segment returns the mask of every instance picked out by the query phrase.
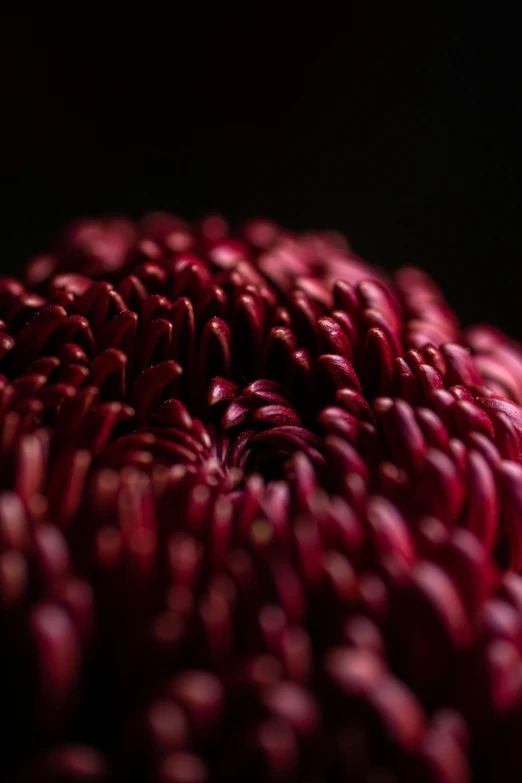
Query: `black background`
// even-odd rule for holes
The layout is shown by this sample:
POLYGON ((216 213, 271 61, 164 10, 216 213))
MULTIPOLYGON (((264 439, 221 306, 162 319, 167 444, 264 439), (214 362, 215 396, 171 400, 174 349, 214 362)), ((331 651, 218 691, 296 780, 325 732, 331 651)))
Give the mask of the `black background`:
POLYGON ((292 228, 338 228, 347 233, 359 254, 390 269, 405 262, 422 265, 436 278, 465 322, 490 319, 520 339, 518 271, 522 254, 520 156, 522 120, 515 20, 492 16, 478 21, 474 14, 458 19, 441 10, 432 13, 399 3, 348 2, 336 13, 323 4, 295 11, 254 1, 234 10, 220 6, 171 5, 169 14, 147 5, 111 18, 88 9, 70 14, 3 12, 1 36, 3 206, 0 221, 0 271, 15 271, 27 256, 46 247, 60 223, 75 215, 168 208, 190 217, 216 208, 237 220, 263 212, 292 228))

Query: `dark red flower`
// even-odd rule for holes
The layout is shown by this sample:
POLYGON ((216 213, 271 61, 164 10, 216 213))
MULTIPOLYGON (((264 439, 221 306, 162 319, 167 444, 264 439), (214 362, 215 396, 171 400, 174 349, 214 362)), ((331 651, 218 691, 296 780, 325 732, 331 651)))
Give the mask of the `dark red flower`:
POLYGON ((223 218, 213 214, 194 226, 159 212, 134 225, 125 219, 85 220, 68 227, 52 251, 29 262, 21 280, 0 279, 0 759, 3 779, 17 781, 203 783, 253 782, 456 783, 520 780, 522 765, 522 562, 522 348, 498 331, 483 325, 463 331, 434 283, 417 269, 400 269, 391 279, 364 264, 338 234, 293 234, 264 219, 253 220, 233 234, 223 218))

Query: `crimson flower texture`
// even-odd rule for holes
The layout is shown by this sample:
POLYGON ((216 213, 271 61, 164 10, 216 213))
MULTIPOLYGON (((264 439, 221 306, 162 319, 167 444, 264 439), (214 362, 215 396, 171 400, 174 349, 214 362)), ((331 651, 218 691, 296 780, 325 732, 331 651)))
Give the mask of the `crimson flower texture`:
POLYGON ((391 277, 368 266, 334 233, 295 234, 259 218, 232 232, 222 217, 210 214, 194 226, 166 213, 152 213, 136 224, 122 218, 83 220, 68 226, 49 253, 30 260, 21 279, 0 278, 0 778, 25 783, 322 783, 456 783, 517 781, 522 777, 522 577, 522 348, 493 327, 482 325, 463 330, 434 283, 420 269, 402 268, 391 277))

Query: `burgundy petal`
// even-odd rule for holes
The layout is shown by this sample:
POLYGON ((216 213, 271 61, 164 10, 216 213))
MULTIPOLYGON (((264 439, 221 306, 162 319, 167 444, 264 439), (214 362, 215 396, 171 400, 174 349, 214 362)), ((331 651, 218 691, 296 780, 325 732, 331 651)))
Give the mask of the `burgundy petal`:
POLYGON ((181 375, 182 369, 179 364, 173 361, 165 361, 155 366, 144 370, 134 383, 130 396, 130 400, 136 410, 136 419, 138 423, 142 425, 146 423, 148 417, 152 411, 151 409, 158 404, 165 387, 169 382, 181 375))
POLYGON ((364 350, 364 385, 371 400, 375 396, 388 394, 391 392, 393 376, 393 354, 385 333, 381 328, 372 327, 367 334, 364 350))

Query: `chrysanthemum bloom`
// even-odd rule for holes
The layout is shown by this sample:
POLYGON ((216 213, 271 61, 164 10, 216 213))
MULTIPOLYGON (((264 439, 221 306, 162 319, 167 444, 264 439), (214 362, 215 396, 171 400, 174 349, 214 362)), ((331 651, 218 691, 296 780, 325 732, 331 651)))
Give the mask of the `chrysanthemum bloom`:
POLYGON ((487 325, 463 331, 434 284, 419 269, 401 269, 391 279, 364 264, 337 234, 292 234, 265 220, 254 220, 232 235, 224 219, 212 215, 193 227, 167 214, 152 214, 136 226, 123 219, 81 221, 68 228, 50 253, 30 261, 21 280, 0 280, 0 779, 60 783, 235 783, 336 783, 451 783, 516 781, 522 773, 522 578, 522 348, 487 325))

